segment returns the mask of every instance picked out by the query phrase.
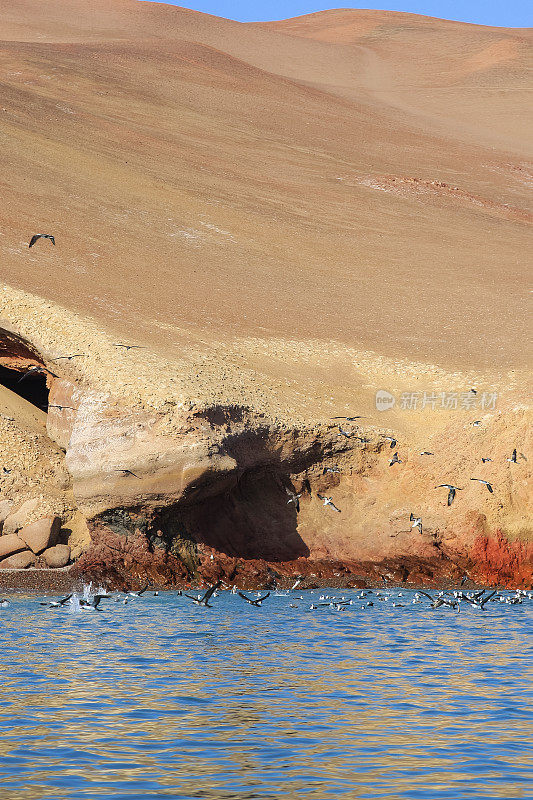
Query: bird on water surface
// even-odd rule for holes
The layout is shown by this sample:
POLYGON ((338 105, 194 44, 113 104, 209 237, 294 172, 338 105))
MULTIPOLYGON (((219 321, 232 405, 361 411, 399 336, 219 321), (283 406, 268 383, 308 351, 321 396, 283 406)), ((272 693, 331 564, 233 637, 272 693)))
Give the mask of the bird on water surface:
POLYGON ((256 599, 250 598, 243 593, 239 591, 238 593, 240 597, 246 601, 250 604, 257 607, 261 607, 263 601, 270 596, 270 591, 262 597, 256 599))
POLYGON ((203 606, 208 608, 212 608, 208 601, 219 587, 223 584, 221 579, 217 583, 210 586, 203 596, 199 596, 195 597, 186 594, 185 596, 193 601, 197 606, 203 606))

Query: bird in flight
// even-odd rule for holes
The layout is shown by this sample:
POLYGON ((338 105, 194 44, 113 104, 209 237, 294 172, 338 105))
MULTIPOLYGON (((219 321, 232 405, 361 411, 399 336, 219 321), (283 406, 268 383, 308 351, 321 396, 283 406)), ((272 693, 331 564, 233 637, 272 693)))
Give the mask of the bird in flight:
POLYGON ((329 506, 334 510, 340 513, 341 513, 341 510, 335 506, 333 502, 331 497, 324 496, 320 494, 317 493, 318 498, 324 501, 323 502, 324 507, 329 506))
POLYGON ((347 421, 351 422, 355 421, 359 419, 366 418, 362 416, 336 416, 330 419, 336 420, 338 419, 347 421))
POLYGON ((447 505, 449 506, 453 503, 457 490, 463 490, 462 488, 458 487, 448 484, 443 484, 434 488, 446 488, 449 490, 448 495, 447 505))
POLYGON ((286 491, 289 496, 289 501, 288 499, 287 504, 294 503, 297 512, 301 511, 300 510, 299 498, 301 497, 301 493, 296 494, 289 489, 287 487, 286 491))
POLYGON ((482 463, 492 462, 492 458, 486 457, 481 457, 482 463))
POLYGON ((12 471, 13 470, 6 468, 4 465, 2 468, 3 475, 4 474, 6 475, 11 473, 12 471))
POLYGON ((423 451, 419 454, 429 456, 434 455, 434 453, 429 451, 423 451))
POLYGON ((391 466, 396 463, 403 463, 402 460, 400 460, 398 456, 398 452, 395 452, 393 456, 389 461, 389 466, 391 466))
POLYGON ((49 239, 55 247, 55 238, 53 235, 47 234, 34 234, 31 239, 29 243, 29 248, 31 248, 39 239, 44 238, 49 239))
POLYGON ((90 600, 80 599, 80 608, 84 611, 99 611, 103 610, 98 607, 102 599, 107 597, 110 595, 97 594, 90 600))
POLYGON ((51 408, 55 408, 61 410, 67 409, 70 410, 80 410, 77 408, 56 404, 49 404, 48 406, 49 410, 51 408))
POLYGON ((447 598, 441 597, 434 598, 428 593, 418 589, 418 593, 423 595, 430 599, 432 603, 432 608, 436 609, 444 605, 453 608, 457 608, 457 602, 447 598))
POLYGON ((49 360, 54 361, 65 359, 63 360, 70 360, 79 357, 88 357, 88 354, 74 354, 70 355, 60 356, 49 360))
POLYGON ((339 433, 347 438, 351 438, 353 436, 353 432, 349 432, 344 429, 339 425, 339 433))
POLYGON ((54 373, 47 369, 43 366, 34 365, 27 370, 17 382, 17 384, 28 378, 37 375, 48 375, 57 378, 58 376, 54 373))
POLYGON ((389 442, 390 444, 390 449, 392 449, 397 445, 397 441, 396 438, 387 436, 383 436, 384 440, 389 442))
POLYGON ((132 591, 128 592, 128 596, 133 597, 139 597, 143 595, 148 589, 150 584, 146 584, 141 590, 137 591, 138 592, 132 591))
POLYGON ((74 595, 70 594, 58 601, 44 602, 39 603, 42 606, 46 606, 52 608, 57 608, 61 607, 70 600, 70 598, 74 595))
POLYGON ((193 601, 197 606, 203 606, 209 608, 213 607, 209 604, 209 600, 215 592, 222 584, 222 580, 219 580, 217 583, 210 586, 203 596, 199 596, 195 597, 186 594, 185 596, 193 601))
POLYGON ((491 484, 487 481, 482 479, 475 478, 471 478, 470 480, 475 481, 477 481, 485 485, 486 485, 487 489, 488 489, 489 493, 493 493, 493 488, 491 484))
POLYGON ((125 475, 130 475, 138 479, 142 479, 139 476, 128 469, 122 469, 118 468, 113 470, 114 471, 120 472, 125 475))
POLYGON ((517 458, 518 454, 523 459, 527 461, 526 457, 523 453, 517 454, 517 450, 516 447, 513 451, 511 458, 508 458, 507 461, 511 463, 518 463, 517 458))
POLYGON ((477 427, 481 426, 482 423, 481 420, 476 420, 471 423, 472 426, 477 427))
POLYGON ((270 596, 270 591, 262 597, 256 599, 250 598, 243 593, 239 591, 238 593, 241 598, 248 602, 248 603, 257 607, 261 607, 263 601, 270 596))
POLYGON ((131 345, 119 343, 116 343, 112 345, 116 347, 121 347, 127 350, 134 349, 146 349, 142 346, 136 345, 131 345))
POLYGON ((341 471, 338 467, 334 466, 335 467, 324 467, 323 472, 323 474, 330 473, 334 474, 336 473, 340 473, 341 471))
POLYGON ((420 534, 422 534, 422 519, 417 517, 411 513, 410 516, 410 520, 413 524, 412 523, 412 528, 418 527, 420 534))

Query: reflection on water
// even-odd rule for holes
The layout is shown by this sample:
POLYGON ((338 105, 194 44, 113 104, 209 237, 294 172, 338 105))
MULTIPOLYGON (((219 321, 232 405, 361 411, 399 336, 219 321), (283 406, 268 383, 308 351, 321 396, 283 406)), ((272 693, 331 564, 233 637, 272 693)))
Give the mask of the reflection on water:
POLYGON ((103 613, 72 614, 66 609, 42 609, 35 599, 17 597, 0 614, 2 669, 0 721, 0 800, 77 798, 245 800, 249 798, 301 798, 307 800, 347 798, 417 798, 428 800, 475 798, 530 798, 533 794, 531 732, 531 639, 533 600, 512 606, 489 602, 487 609, 431 610, 425 603, 413 605, 405 591, 399 608, 386 601, 362 610, 360 600, 341 613, 330 609, 308 610, 319 594, 306 592, 301 600, 272 595, 260 609, 249 606, 237 596, 222 592, 210 611, 172 593, 136 598, 127 605, 102 600, 103 613))

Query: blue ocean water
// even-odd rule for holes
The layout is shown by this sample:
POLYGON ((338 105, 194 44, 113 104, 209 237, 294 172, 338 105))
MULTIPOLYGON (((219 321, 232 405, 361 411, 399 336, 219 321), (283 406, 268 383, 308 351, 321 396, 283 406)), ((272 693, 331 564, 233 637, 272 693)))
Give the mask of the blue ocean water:
POLYGON ((485 611, 463 604, 461 611, 431 609, 428 602, 412 604, 413 592, 392 591, 366 609, 357 592, 343 592, 355 602, 343 612, 330 608, 309 609, 322 592, 294 592, 288 596, 272 594, 259 609, 226 591, 212 599, 213 609, 198 607, 176 593, 147 594, 124 605, 106 598, 102 612, 83 613, 40 607, 39 599, 13 595, 9 606, 0 610, 1 683, 0 734, 0 800, 25 800, 107 798, 119 800, 149 800, 163 798, 215 800, 281 799, 330 800, 361 798, 439 800, 533 797, 531 646, 533 599, 518 605, 490 602, 485 611))

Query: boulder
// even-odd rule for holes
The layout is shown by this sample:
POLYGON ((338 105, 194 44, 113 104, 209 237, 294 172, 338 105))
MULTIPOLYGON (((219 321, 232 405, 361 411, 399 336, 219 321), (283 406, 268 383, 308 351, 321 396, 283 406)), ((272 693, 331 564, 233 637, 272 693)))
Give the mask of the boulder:
POLYGON ((18 531, 18 536, 34 554, 39 554, 56 543, 61 525, 60 517, 47 517, 36 521, 18 531))
POLYGON ((2 531, 4 535, 9 534, 14 534, 24 526, 32 513, 36 510, 39 501, 36 499, 29 499, 17 509, 8 515, 4 521, 2 531))
POLYGON ((0 502, 0 532, 2 529, 2 527, 5 520, 9 515, 11 511, 13 505, 12 501, 8 500, 4 500, 0 502))
POLYGON ((70 549, 69 545, 59 544, 45 550, 42 556, 48 567, 53 568, 60 568, 66 566, 70 559, 70 549))
POLYGON ((6 535, 0 536, 0 559, 8 557, 14 554, 27 549, 26 544, 15 534, 10 534, 6 535))
POLYGON ((26 550, 21 552, 20 552, 13 555, 0 561, 0 569, 25 569, 35 564, 36 556, 30 551, 26 550))

